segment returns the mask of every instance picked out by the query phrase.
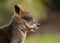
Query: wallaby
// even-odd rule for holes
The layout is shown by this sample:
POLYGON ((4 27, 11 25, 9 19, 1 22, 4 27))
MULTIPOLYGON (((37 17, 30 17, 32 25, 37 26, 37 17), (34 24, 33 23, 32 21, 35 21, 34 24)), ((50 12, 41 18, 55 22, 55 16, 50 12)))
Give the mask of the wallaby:
POLYGON ((14 15, 13 16, 10 24, 4 27, 0 27, 0 43, 24 43, 26 36, 27 32, 32 31, 33 31, 39 28, 39 22, 38 24, 32 16, 31 16, 29 12, 28 12, 18 5, 15 5, 14 8, 14 15))

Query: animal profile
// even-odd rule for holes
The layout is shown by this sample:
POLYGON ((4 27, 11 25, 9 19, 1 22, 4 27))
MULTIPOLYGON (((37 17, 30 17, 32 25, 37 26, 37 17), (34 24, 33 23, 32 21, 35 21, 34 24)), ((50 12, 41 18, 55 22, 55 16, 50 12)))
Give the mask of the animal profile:
POLYGON ((12 20, 10 24, 4 27, 0 28, 0 43, 24 43, 26 36, 27 32, 32 31, 34 31, 39 28, 39 23, 36 22, 34 18, 30 15, 30 13, 25 10, 18 5, 15 5, 14 8, 14 14, 12 18, 12 20))

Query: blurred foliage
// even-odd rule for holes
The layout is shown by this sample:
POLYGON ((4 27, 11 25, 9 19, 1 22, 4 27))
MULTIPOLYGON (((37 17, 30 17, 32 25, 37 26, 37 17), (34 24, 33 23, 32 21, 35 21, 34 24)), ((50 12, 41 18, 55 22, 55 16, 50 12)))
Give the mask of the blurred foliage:
POLYGON ((60 43, 60 35, 55 35, 46 34, 42 35, 38 35, 37 37, 35 34, 33 38, 33 36, 29 37, 26 41, 26 43, 60 43))
POLYGON ((60 0, 42 0, 42 3, 46 6, 52 10, 60 10, 60 0))

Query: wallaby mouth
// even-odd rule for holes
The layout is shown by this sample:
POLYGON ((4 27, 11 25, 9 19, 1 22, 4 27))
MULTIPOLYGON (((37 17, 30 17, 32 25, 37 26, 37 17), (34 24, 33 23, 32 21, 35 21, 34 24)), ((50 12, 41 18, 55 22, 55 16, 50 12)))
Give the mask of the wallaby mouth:
POLYGON ((28 30, 33 31, 37 30, 38 28, 39 30, 40 24, 34 24, 32 25, 26 24, 28 28, 28 30))
POLYGON ((34 26, 33 29, 34 30, 35 30, 39 29, 40 25, 41 24, 38 24, 34 26))

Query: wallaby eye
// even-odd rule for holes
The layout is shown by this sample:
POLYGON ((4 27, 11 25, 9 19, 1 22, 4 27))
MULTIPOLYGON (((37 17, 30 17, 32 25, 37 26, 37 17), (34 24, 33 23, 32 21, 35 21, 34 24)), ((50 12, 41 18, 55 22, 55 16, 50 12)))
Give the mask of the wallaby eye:
POLYGON ((34 20, 30 17, 25 17, 23 18, 27 21, 31 21, 34 20))

